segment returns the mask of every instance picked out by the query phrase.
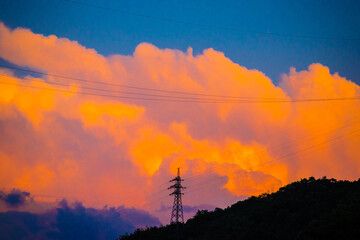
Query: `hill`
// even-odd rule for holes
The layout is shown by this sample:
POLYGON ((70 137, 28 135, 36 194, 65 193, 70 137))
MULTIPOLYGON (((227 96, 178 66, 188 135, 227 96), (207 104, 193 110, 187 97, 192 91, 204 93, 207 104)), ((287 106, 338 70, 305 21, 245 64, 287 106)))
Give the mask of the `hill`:
POLYGON ((139 229, 129 235, 120 236, 119 240, 162 239, 187 239, 191 240, 214 239, 295 239, 303 240, 308 239, 359 239, 360 233, 360 179, 354 182, 323 178, 317 179, 311 177, 287 185, 281 188, 277 192, 269 194, 265 193, 259 196, 240 201, 225 209, 217 208, 213 211, 201 210, 184 224, 180 224, 178 232, 175 224, 159 227, 153 227, 145 229, 139 229))

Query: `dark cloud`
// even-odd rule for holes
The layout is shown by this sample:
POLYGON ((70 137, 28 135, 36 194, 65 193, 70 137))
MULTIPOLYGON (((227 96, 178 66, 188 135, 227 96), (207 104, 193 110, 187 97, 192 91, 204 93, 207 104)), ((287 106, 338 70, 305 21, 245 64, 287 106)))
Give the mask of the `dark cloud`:
POLYGON ((15 208, 25 204, 28 199, 29 201, 30 197, 30 193, 28 192, 21 191, 17 189, 13 189, 10 193, 7 194, 1 191, 0 192, 0 200, 4 202, 9 207, 15 208))
MULTIPOLYGON (((74 239, 78 240, 83 239, 116 239, 119 235, 132 232, 138 227, 160 225, 159 220, 151 216, 146 212, 135 209, 127 209, 123 207, 115 208, 110 208, 106 207, 102 209, 88 208, 84 207, 81 202, 70 204, 65 200, 62 200, 56 208, 44 213, 36 213, 11 211, 0 213, 0 239, 4 240, 11 239, 58 239, 60 240, 65 239, 70 240, 74 239)), ((8 195, 1 193, 1 198, 8 195)))
POLYGON ((72 207, 69 206, 67 202, 64 200, 60 203, 60 207, 56 209, 57 210, 55 227, 59 231, 54 233, 53 237, 57 239, 114 239, 122 233, 131 232, 136 228, 130 222, 123 218, 120 212, 113 208, 100 210, 92 208, 85 208, 81 203, 77 203, 72 207))
POLYGON ((161 225, 158 219, 150 215, 146 212, 143 210, 132 208, 126 208, 122 206, 117 208, 116 207, 116 211, 120 213, 122 217, 128 221, 133 225, 136 227, 151 226, 157 225, 161 225))

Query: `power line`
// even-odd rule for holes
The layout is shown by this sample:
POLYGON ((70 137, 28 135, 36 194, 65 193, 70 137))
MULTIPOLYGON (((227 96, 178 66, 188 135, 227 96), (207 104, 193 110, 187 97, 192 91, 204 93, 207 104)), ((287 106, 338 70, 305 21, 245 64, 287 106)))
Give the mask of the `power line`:
MULTIPOLYGON (((339 128, 339 124, 333 125, 314 134, 309 136, 304 136, 297 138, 296 144, 298 145, 302 143, 306 142, 312 139, 314 140, 315 139, 324 135, 329 134, 336 131, 341 129, 345 129, 353 125, 356 125, 360 123, 360 121, 356 115, 355 120, 348 120, 341 124, 339 128)), ((294 144, 295 143, 293 143, 289 141, 287 142, 274 147, 270 147, 270 148, 266 150, 273 155, 280 152, 282 149, 287 148, 294 144)))
MULTIPOLYGON (((205 188, 203 187, 206 187, 223 182, 225 180, 224 179, 220 177, 219 179, 206 180, 205 182, 201 182, 196 184, 197 186, 194 188, 190 188, 190 191, 186 191, 185 193, 190 193, 196 191, 204 190, 205 188)), ((310 148, 315 148, 321 145, 334 141, 336 141, 348 135, 351 135, 360 131, 360 129, 356 129, 355 131, 352 131, 345 134, 333 138, 319 144, 308 147, 309 148, 302 149, 294 153, 290 154, 290 155, 298 153, 302 151, 312 149, 310 148)), ((72 225, 74 225, 72 229, 74 232, 76 226, 77 228, 86 226, 88 224, 84 224, 85 220, 88 220, 99 216, 103 214, 101 210, 96 214, 92 214, 87 217, 84 219, 72 225)), ((145 202, 145 204, 141 204, 140 207, 142 207, 150 205, 157 202, 162 199, 169 197, 166 195, 149 202, 145 202)), ((122 216, 115 210, 107 216, 114 219, 122 216)), ((168 189, 164 189, 148 197, 151 198, 167 190, 168 189)), ((283 156, 277 159, 283 158, 289 156, 287 155, 283 156)), ((259 166, 264 164, 264 163, 257 165, 259 166)))
MULTIPOLYGON (((112 90, 106 89, 81 86, 81 89, 88 90, 92 90, 104 92, 115 93, 129 95, 141 96, 150 97, 155 97, 162 98, 167 99, 165 98, 172 99, 193 100, 207 101, 211 101, 218 102, 216 101, 223 102, 234 102, 236 103, 241 101, 239 100, 235 100, 219 99, 214 98, 194 97, 186 97, 176 96, 166 95, 152 94, 135 92, 131 92, 112 90)), ((53 82, 44 82, 43 80, 33 79, 22 79, 22 80, 35 82, 44 83, 51 85, 61 86, 66 87, 70 87, 68 86, 70 85, 61 83, 53 82)), ((1 76, 3 76, 11 78, 16 78, 2 73, 0 73, 1 76)), ((250 101, 248 100, 242 100, 245 101, 250 101)))
MULTIPOLYGON (((131 85, 127 85, 114 83, 107 83, 102 81, 98 81, 90 80, 82 78, 68 76, 38 71, 11 66, 0 64, 0 67, 31 73, 43 75, 52 77, 65 79, 83 82, 90 83, 99 84, 114 87, 114 86, 118 87, 127 88, 146 91, 157 92, 177 94, 191 95, 195 96, 214 97, 224 98, 237 99, 264 99, 264 98, 253 97, 241 96, 219 95, 215 94, 211 94, 199 93, 184 91, 177 91, 160 89, 140 87, 131 85)), ((265 99, 271 100, 285 100, 288 98, 267 98, 265 99)), ((9 77, 11 76, 5 75, 9 77)))
POLYGON ((102 94, 83 92, 76 92, 68 90, 58 89, 48 88, 44 87, 40 87, 28 85, 11 83, 0 82, 0 84, 7 85, 20 86, 28 88, 46 90, 58 92, 68 93, 85 95, 94 96, 105 97, 109 98, 122 99, 144 100, 149 101, 169 102, 183 102, 181 103, 187 102, 192 103, 196 102, 205 103, 230 103, 228 102, 205 101, 188 101, 184 100, 166 99, 148 98, 134 97, 122 96, 118 96, 102 94))
MULTIPOLYGON (((315 148, 321 145, 326 144, 330 142, 336 141, 348 135, 351 135, 360 131, 360 129, 356 129, 355 131, 347 132, 346 134, 338 136, 321 143, 314 145, 311 146, 304 149, 300 149, 299 151, 281 156, 277 158, 276 159, 276 160, 284 158, 310 149, 315 148)), ((197 187, 193 188, 190 187, 190 191, 186 191, 186 193, 190 193, 199 189, 204 189, 204 186, 210 186, 221 182, 225 180, 224 179, 220 177, 215 179, 207 180, 204 182, 196 183, 197 187)), ((159 199, 155 199, 155 200, 149 202, 145 202, 145 204, 142 204, 138 205, 140 199, 138 199, 133 202, 127 205, 131 206, 133 205, 137 205, 141 207, 148 206, 146 205, 152 204, 158 201, 159 199)), ((148 200, 152 198, 157 195, 161 194, 162 192, 167 191, 167 189, 163 189, 153 194, 144 196, 147 200, 148 200)), ((98 213, 100 214, 95 214, 89 217, 91 218, 96 217, 102 214, 103 213, 98 213)), ((168 196, 162 196, 160 199, 164 199, 168 196)), ((265 164, 265 163, 260 164, 254 166, 260 166, 265 164)), ((273 161, 274 160, 266 162, 266 163, 267 164, 273 161)), ((204 174, 207 175, 211 173, 209 173, 204 174)), ((160 184, 162 185, 166 184, 164 183, 165 184, 160 184)), ((211 169, 214 170, 216 169, 211 169)), ((190 178, 185 178, 188 179, 190 178)))
MULTIPOLYGON (((327 144, 327 143, 337 141, 349 135, 353 135, 359 132, 360 132, 360 129, 356 129, 356 130, 349 132, 343 135, 338 136, 328 140, 315 145, 310 146, 306 148, 301 149, 298 151, 291 153, 286 154, 272 160, 265 162, 252 166, 253 167, 257 167, 263 165, 268 164, 276 160, 282 159, 296 154, 302 152, 308 152, 308 150, 310 150, 315 149, 322 145, 327 144)), ((207 185, 211 185, 219 183, 223 181, 223 179, 215 179, 211 184, 205 184, 209 182, 209 181, 200 182, 200 183, 204 183, 199 185, 207 185)), ((196 190, 200 187, 198 185, 196 188, 192 189, 191 188, 191 192, 196 190)), ((230 167, 233 167, 233 164, 232 164, 227 167, 226 167, 222 169, 226 169, 230 167)), ((216 169, 212 169, 213 174, 214 173, 216 169)), ((211 172, 210 172, 205 175, 211 174, 211 172)))
MULTIPOLYGON (((224 179, 220 177, 219 179, 207 180, 204 182, 197 183, 197 186, 194 188, 190 188, 190 191, 186 191, 187 194, 196 191, 204 190, 205 188, 206 187, 223 182, 225 180, 224 179)), ((347 133, 343 135, 338 136, 321 143, 314 145, 291 154, 289 155, 291 155, 313 148, 315 148, 321 145, 326 144, 333 141, 336 141, 348 135, 351 135, 360 131, 360 128, 355 130, 347 133)), ((97 214, 93 214, 88 216, 86 219, 79 222, 75 223, 72 230, 75 231, 75 227, 79 228, 80 227, 84 227, 88 224, 84 224, 85 220, 88 220, 99 216, 103 214, 100 210, 97 214)), ((169 197, 166 195, 149 202, 147 202, 144 204, 139 206, 142 207, 147 206, 157 202, 162 199, 169 197)), ((114 219, 122 216, 116 210, 107 217, 109 217, 114 219)), ((148 197, 154 197, 154 196, 167 190, 168 189, 164 189, 151 196, 148 197)), ((289 154, 288 155, 280 156, 282 157, 276 159, 278 159, 283 158, 288 156, 289 154)), ((264 164, 264 163, 257 165, 259 166, 264 164)), ((269 160, 267 163, 270 162, 269 160)))
MULTIPOLYGON (((16 83, 0 82, 0 84, 20 86, 29 88, 38 89, 68 93, 77 94, 90 95, 95 96, 115 98, 125 99, 144 100, 152 101, 173 102, 188 102, 192 103, 196 102, 203 103, 286 103, 309 102, 338 101, 360 100, 360 97, 357 96, 353 97, 327 98, 319 98, 297 99, 290 99, 268 100, 266 98, 255 100, 246 99, 240 100, 215 99, 209 98, 203 98, 181 97, 165 95, 161 95, 129 92, 109 90, 105 89, 98 88, 80 87, 87 90, 103 91, 122 94, 142 96, 144 97, 122 96, 96 93, 84 92, 76 92, 68 90, 51 88, 28 85, 16 83)), ((65 86, 69 85, 59 83, 43 82, 35 79, 35 81, 52 85, 65 86)), ((19 78, 4 74, 0 74, 1 75, 6 77, 15 79, 19 79, 19 78)))
MULTIPOLYGON (((214 168, 210 168, 198 174, 188 175, 188 176, 184 178, 189 182, 193 182, 202 177, 210 175, 216 172, 219 168, 215 167, 214 168)), ((317 137, 318 137, 336 130, 343 129, 348 127, 353 124, 357 125, 360 121, 356 120, 357 121, 347 121, 344 126, 343 124, 341 127, 337 127, 326 131, 322 131, 315 135, 317 137)), ((288 156, 294 155, 307 149, 301 149, 297 151, 292 153, 286 153, 285 156, 276 157, 275 159, 265 162, 267 164, 276 160, 282 159, 288 156)), ((284 148, 294 143, 288 142, 288 143, 280 145, 274 148, 269 148, 270 152, 276 149, 284 148)), ((300 141, 296 141, 295 143, 297 144, 301 143, 305 140, 308 140, 305 138, 301 138, 300 141)), ((264 164, 265 163, 261 163, 256 165, 251 166, 252 168, 260 166, 264 164)), ((232 165, 225 167, 224 166, 220 169, 222 169, 232 168, 232 165)), ((310 149, 314 147, 314 145, 313 145, 305 147, 310 149)), ((336 139, 344 136, 344 135, 340 135, 340 137, 335 137, 336 139)), ((329 142, 333 141, 334 138, 328 140, 329 142)), ((345 137, 347 135, 345 132, 345 137)), ((309 137, 314 138, 314 136, 309 137)), ((327 143, 327 141, 324 142, 327 143)), ((321 145, 325 143, 320 144, 321 145)), ((243 159, 245 158, 244 156, 243 159)))
POLYGON ((217 25, 201 23, 197 23, 189 21, 179 20, 163 17, 145 14, 129 11, 116 8, 112 8, 86 2, 71 0, 63 0, 71 3, 88 7, 95 8, 118 13, 139 17, 156 20, 186 25, 190 25, 199 27, 216 29, 230 31, 242 32, 242 33, 262 35, 281 37, 299 38, 308 39, 330 40, 345 41, 359 41, 360 38, 334 37, 326 36, 303 35, 299 34, 293 34, 277 33, 260 31, 250 30, 232 27, 217 25))
MULTIPOLYGON (((263 98, 249 97, 244 97, 224 95, 209 94, 192 92, 178 91, 160 89, 150 88, 141 87, 129 85, 120 84, 112 83, 108 83, 100 81, 96 81, 80 78, 68 76, 49 73, 38 71, 30 70, 22 68, 9 66, 1 64, 0 63, 0 67, 32 73, 48 76, 78 81, 89 83, 99 84, 103 85, 120 87, 146 91, 161 92, 166 93, 181 94, 198 96, 215 97, 223 98, 240 99, 261 99, 263 98)), ((270 99, 286 99, 284 98, 267 98, 270 99)))

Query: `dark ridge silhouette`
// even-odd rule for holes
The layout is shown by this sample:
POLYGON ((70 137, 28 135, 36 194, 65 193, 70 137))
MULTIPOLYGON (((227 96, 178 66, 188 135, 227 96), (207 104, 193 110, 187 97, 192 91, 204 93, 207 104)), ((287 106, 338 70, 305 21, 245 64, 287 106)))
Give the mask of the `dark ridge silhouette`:
POLYGON ((271 239, 282 240, 297 239, 301 240, 314 239, 359 239, 360 233, 360 179, 356 181, 340 181, 325 178, 317 179, 311 177, 290 184, 271 194, 265 193, 259 196, 240 201, 225 209, 217 208, 213 211, 199 210, 196 215, 185 223, 180 225, 180 231, 177 232, 175 224, 159 227, 154 227, 143 229, 137 229, 133 234, 120 236, 118 240, 161 239, 187 239, 191 240, 214 239, 271 239))

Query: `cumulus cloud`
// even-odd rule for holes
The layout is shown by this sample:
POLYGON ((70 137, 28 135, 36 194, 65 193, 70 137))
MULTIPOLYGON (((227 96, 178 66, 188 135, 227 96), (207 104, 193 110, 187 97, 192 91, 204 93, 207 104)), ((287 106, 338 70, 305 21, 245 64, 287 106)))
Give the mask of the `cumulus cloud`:
MULTIPOLYGON (((10 29, 0 22, 0 57, 11 64, 51 74, 18 76, 18 71, 0 68, 0 166, 0 185, 5 188, 19 188, 37 195, 47 195, 81 201, 87 206, 101 207, 105 205, 135 207, 153 211, 163 204, 170 206, 172 202, 165 191, 168 180, 173 178, 179 165, 190 190, 183 200, 190 206, 208 204, 221 207, 243 197, 273 190, 293 180, 310 176, 326 176, 344 179, 356 179, 360 174, 359 129, 359 101, 340 101, 271 103, 267 102, 249 103, 179 103, 166 101, 158 102, 127 98, 109 98, 93 95, 84 95, 79 92, 99 93, 88 88, 102 88, 108 91, 126 92, 149 93, 149 91, 124 88, 109 83, 172 91, 272 99, 336 98, 360 96, 360 87, 351 81, 331 72, 327 67, 317 63, 302 71, 291 68, 289 73, 284 75, 277 86, 263 73, 254 69, 248 69, 233 62, 222 53, 213 49, 207 49, 195 57, 190 49, 186 52, 170 49, 160 49, 148 43, 140 43, 131 56, 118 55, 104 56, 71 40, 55 36, 44 36, 22 28, 10 29), (55 77, 60 75, 73 77, 77 79, 55 77), (198 190, 190 192, 191 187, 201 189, 201 195, 198 190)), ((165 223, 169 217, 159 216, 165 223)))

